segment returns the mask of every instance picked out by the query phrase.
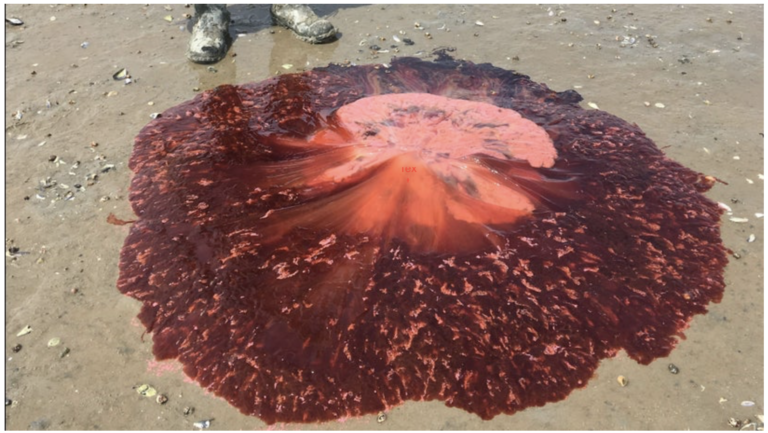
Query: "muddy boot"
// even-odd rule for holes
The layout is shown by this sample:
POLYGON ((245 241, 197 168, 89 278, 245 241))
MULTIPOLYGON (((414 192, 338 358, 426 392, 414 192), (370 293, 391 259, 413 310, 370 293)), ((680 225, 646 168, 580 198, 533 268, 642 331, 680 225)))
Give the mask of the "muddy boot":
POLYGON ((215 63, 224 58, 232 42, 229 30, 230 14, 225 5, 195 5, 195 9, 196 23, 193 28, 187 51, 187 57, 192 61, 196 63, 215 63))
POLYGON ((307 5, 292 5, 272 5, 271 9, 271 13, 274 24, 285 27, 293 31, 298 38, 306 42, 314 44, 329 42, 335 40, 337 31, 335 27, 327 20, 319 18, 307 5))

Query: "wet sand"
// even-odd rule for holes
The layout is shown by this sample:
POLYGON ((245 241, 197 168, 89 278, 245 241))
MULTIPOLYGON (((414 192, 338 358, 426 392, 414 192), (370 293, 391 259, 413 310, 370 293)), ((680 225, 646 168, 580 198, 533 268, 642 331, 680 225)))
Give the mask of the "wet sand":
POLYGON ((574 89, 604 110, 639 125, 669 157, 691 168, 723 180, 706 195, 730 206, 734 216, 750 219, 736 224, 723 216, 722 234, 725 245, 740 256, 728 264, 724 300, 696 318, 671 356, 643 367, 622 354, 603 362, 588 386, 572 393, 566 400, 487 421, 439 402, 410 402, 392 409, 383 425, 372 416, 314 425, 276 425, 290 429, 726 429, 728 418, 753 419, 764 411, 763 302, 763 219, 754 215, 763 211, 763 6, 683 6, 322 6, 343 34, 335 44, 307 46, 284 29, 270 27, 266 6, 232 6, 236 40, 226 59, 210 68, 188 62, 184 55, 189 35, 183 6, 84 6, 8 5, 5 16, 24 19, 24 27, 6 26, 6 248, 17 247, 21 255, 6 258, 6 397, 15 401, 5 414, 7 429, 191 429, 193 422, 213 417, 213 429, 265 429, 260 419, 246 416, 186 378, 177 362, 154 362, 150 338, 135 319, 140 304, 116 291, 119 252, 129 228, 106 223, 110 211, 124 219, 134 218, 126 197, 131 175, 127 165, 134 137, 155 112, 160 112, 219 84, 259 81, 275 74, 295 72, 346 60, 358 64, 388 62, 392 55, 426 57, 438 47, 454 47, 454 57, 516 70, 557 91, 574 89), (164 406, 137 394, 133 387, 147 382, 170 398, 164 406), (390 47, 393 35, 412 38, 414 46, 399 46, 399 53, 372 54, 368 46, 390 47), (112 74, 125 66, 134 80, 129 86, 112 79, 112 74), (49 177, 59 183, 36 198, 40 181, 49 177), (17 338, 16 333, 29 324, 33 332, 17 338), (61 338, 59 347, 46 346, 51 337, 61 338), (630 380, 625 388, 616 383, 619 374, 630 380), (197 409, 191 416, 181 414, 185 405, 197 409), (73 200, 55 200, 70 191, 75 192, 73 200), (670 362, 680 367, 677 376, 668 372, 670 362), (91 173, 99 174, 95 182, 85 179, 91 173), (17 354, 10 349, 17 344, 24 346, 17 354))

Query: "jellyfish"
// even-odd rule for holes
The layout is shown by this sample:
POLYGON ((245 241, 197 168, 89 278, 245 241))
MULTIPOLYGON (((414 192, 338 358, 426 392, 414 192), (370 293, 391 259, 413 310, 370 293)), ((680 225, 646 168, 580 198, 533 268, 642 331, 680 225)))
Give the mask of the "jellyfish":
POLYGON ((726 252, 719 234, 720 208, 703 195, 716 181, 668 159, 638 127, 602 111, 581 109, 576 91, 556 92, 515 71, 440 56, 434 61, 398 57, 388 65, 330 66, 237 86, 222 85, 164 112, 138 134, 131 160, 130 201, 136 216, 121 252, 118 290, 142 302, 139 318, 152 337, 157 359, 178 359, 187 375, 243 412, 268 422, 317 422, 375 413, 408 401, 439 400, 487 419, 563 399, 589 381, 601 361, 623 351, 642 365, 670 354, 692 318, 723 298, 726 252))

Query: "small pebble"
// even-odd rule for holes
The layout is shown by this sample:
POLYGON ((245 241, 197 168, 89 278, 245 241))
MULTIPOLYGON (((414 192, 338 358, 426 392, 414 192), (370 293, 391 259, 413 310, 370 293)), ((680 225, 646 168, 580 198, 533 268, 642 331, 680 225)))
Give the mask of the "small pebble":
POLYGON ((66 357, 70 352, 70 349, 68 348, 64 348, 60 354, 59 357, 62 358, 66 357))
POLYGON ((166 395, 162 394, 158 394, 156 399, 157 403, 161 404, 161 405, 165 404, 168 400, 168 398, 166 395))
POLYGON ((13 404, 13 400, 12 400, 8 398, 6 398, 5 401, 5 406, 8 407, 6 406, 11 406, 13 404))
POLYGON ((655 103, 654 106, 658 108, 665 108, 665 105, 662 103, 655 103))
POLYGON ((188 407, 184 407, 182 412, 185 416, 193 414, 195 412, 195 408, 190 406, 186 406, 188 407))
POLYGON ((679 369, 676 365, 672 364, 669 364, 668 367, 669 372, 673 374, 677 374, 679 373, 679 369))
POLYGON ((21 344, 17 344, 12 348, 12 352, 17 353, 21 350, 23 346, 21 344))

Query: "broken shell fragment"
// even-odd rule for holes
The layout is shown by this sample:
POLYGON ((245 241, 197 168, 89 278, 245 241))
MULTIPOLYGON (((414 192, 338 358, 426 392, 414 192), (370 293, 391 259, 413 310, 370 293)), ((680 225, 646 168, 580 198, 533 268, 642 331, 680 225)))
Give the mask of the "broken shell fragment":
POLYGON ((155 119, 159 118, 160 116, 161 118, 161 114, 159 113, 151 113, 150 116, 150 118, 155 119))
POLYGON ((23 336, 28 334, 33 331, 32 330, 31 326, 28 325, 26 326, 15 335, 17 336, 23 336))
POLYGON ((10 24, 14 26, 19 26, 24 24, 25 23, 21 20, 17 18, 6 18, 5 21, 10 24))
POLYGON ((751 243, 755 241, 756 240, 756 236, 754 234, 750 234, 747 240, 747 242, 751 243))
POLYGON ((113 79, 117 81, 121 81, 129 77, 129 76, 126 69, 122 68, 119 70, 114 74, 113 75, 113 79))
POLYGON ((70 349, 66 347, 65 347, 59 355, 60 358, 64 358, 65 357, 70 353, 70 349))
POLYGON ((732 209, 727 204, 720 202, 718 202, 718 207, 719 207, 727 212, 732 212, 732 209))
POLYGON ((618 383, 623 387, 627 386, 629 382, 628 379, 623 376, 619 375, 617 379, 618 383))
POLYGON ((203 420, 193 423, 193 426, 201 430, 210 427, 211 423, 212 420, 208 419, 209 420, 203 420))
POLYGON ((147 384, 142 384, 136 388, 137 393, 145 397, 153 397, 158 394, 157 393, 156 389, 151 386, 147 384))
POLYGON ((165 404, 168 400, 168 398, 166 395, 162 394, 158 394, 156 399, 157 403, 161 404, 161 405, 165 404))
POLYGON ((195 410, 195 408, 190 406, 185 406, 182 411, 183 415, 187 416, 193 414, 195 410))
POLYGON ((749 221, 747 218, 737 217, 732 217, 729 219, 731 222, 740 223, 745 223, 749 221))
POLYGON ((751 407, 755 405, 756 404, 752 401, 742 401, 741 404, 741 406, 746 407, 751 407))

